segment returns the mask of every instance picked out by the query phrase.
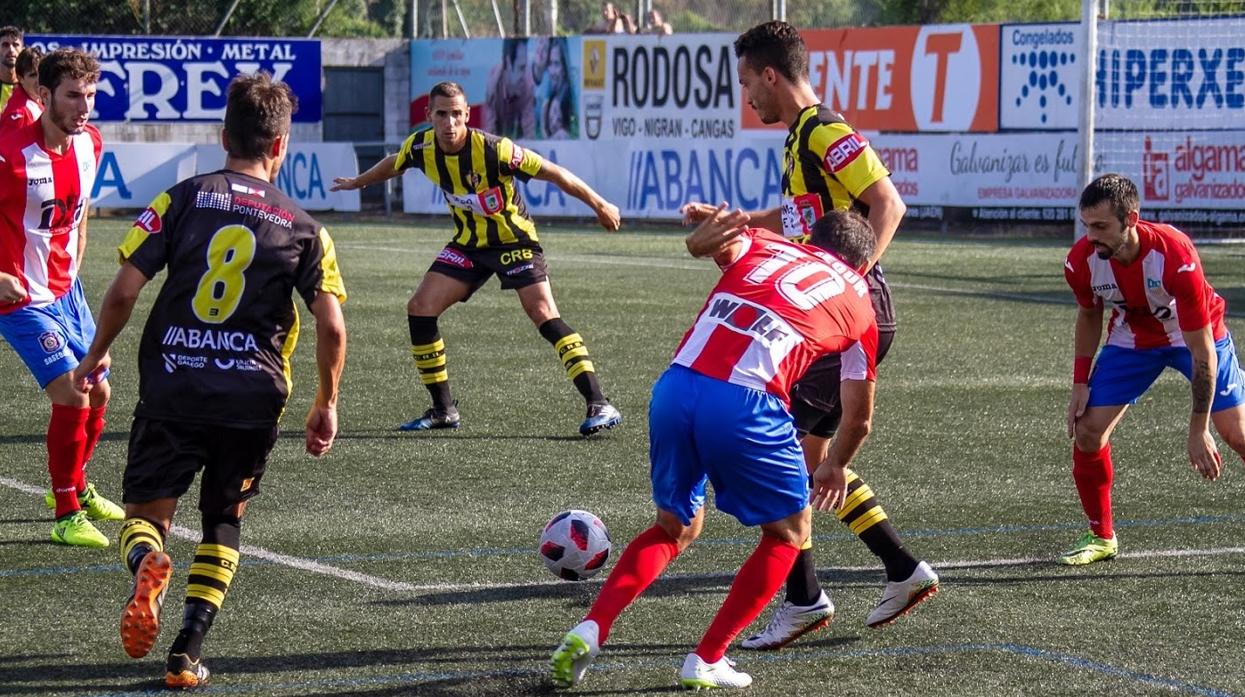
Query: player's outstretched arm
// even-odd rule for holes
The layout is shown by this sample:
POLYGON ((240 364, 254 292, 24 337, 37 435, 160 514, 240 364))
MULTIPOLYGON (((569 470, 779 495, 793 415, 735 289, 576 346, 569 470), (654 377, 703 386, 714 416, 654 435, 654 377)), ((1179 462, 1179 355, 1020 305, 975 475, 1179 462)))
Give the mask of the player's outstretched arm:
POLYGON ((398 158, 398 154, 392 154, 383 159, 371 168, 355 177, 336 177, 330 191, 338 191, 360 189, 389 179, 397 176, 401 173, 395 167, 398 158))
POLYGON ((141 291, 149 279, 133 264, 127 262, 122 265, 107 291, 101 305, 95 335, 91 345, 72 375, 72 382, 81 392, 89 392, 93 385, 95 375, 110 366, 110 347, 127 323, 141 291))
POLYGON ((319 378, 317 394, 308 414, 306 422, 306 449, 309 454, 319 457, 331 448, 337 433, 337 413, 338 387, 345 360, 347 339, 344 319, 338 298, 333 294, 320 292, 310 307, 316 319, 316 355, 319 378))
POLYGON ((534 178, 553 183, 565 192, 580 200, 590 207, 597 216, 600 224, 606 231, 617 231, 620 227, 621 221, 619 208, 602 197, 580 178, 568 170, 552 162, 544 161, 534 178))
POLYGON ((1212 329, 1209 324, 1198 330, 1181 332, 1191 355, 1193 369, 1191 381, 1192 404, 1188 436, 1188 452, 1191 466, 1208 480, 1217 480, 1221 471, 1221 459, 1216 445, 1209 431, 1210 413, 1215 394, 1216 378, 1218 368, 1212 329))
POLYGON ((737 209, 731 212, 725 202, 714 209, 714 213, 705 219, 690 233, 685 238, 685 244, 692 257, 713 257, 720 266, 725 266, 735 259, 738 254, 739 243, 736 238, 746 230, 750 220, 749 214, 737 209))
POLYGON ((1078 304, 1078 314, 1075 322, 1074 337, 1074 375, 1067 413, 1067 437, 1074 438, 1076 421, 1084 415, 1089 396, 1088 383, 1090 372, 1090 365, 1097 350, 1101 339, 1104 310, 1102 304, 1098 303, 1090 309, 1078 304))
POLYGON ((868 219, 877 239, 874 252, 867 265, 866 270, 871 269, 879 260, 891 242, 906 212, 907 208, 890 177, 886 176, 872 184, 860 193, 860 201, 867 205, 869 210, 868 219))
POLYGON ((815 509, 824 511, 841 508, 846 496, 846 471, 870 433, 873 413, 875 385, 873 381, 849 379, 840 382, 840 400, 842 407, 842 417, 826 458, 818 466, 813 475, 814 494, 812 504, 815 509))
MULTIPOLYGON (((752 212, 748 213, 750 226, 765 228, 782 236, 783 232, 780 207, 752 212)), ((690 225, 699 224, 713 215, 718 208, 711 204, 700 202, 690 202, 683 205, 680 209, 684 225, 690 225)))

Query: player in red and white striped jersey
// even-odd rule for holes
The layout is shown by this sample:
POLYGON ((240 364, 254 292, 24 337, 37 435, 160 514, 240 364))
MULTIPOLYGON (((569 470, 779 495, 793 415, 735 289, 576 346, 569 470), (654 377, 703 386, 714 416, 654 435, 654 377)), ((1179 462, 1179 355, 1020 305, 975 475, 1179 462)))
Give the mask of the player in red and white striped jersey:
POLYGON ((1067 417, 1068 436, 1074 437, 1073 476, 1090 528, 1058 561, 1066 565, 1082 565, 1116 556, 1119 547, 1113 529, 1110 492, 1114 475, 1109 438, 1125 412, 1169 366, 1183 373, 1192 384, 1192 403, 1187 446, 1190 465, 1210 481, 1218 478, 1222 462, 1209 429, 1210 422, 1230 447, 1245 459, 1245 374, 1240 369, 1231 337, 1224 323, 1225 302, 1205 279, 1199 256, 1190 239, 1175 227, 1140 220, 1138 191, 1133 181, 1114 173, 1094 180, 1082 193, 1079 209, 1087 234, 1075 243, 1065 262, 1065 276, 1079 306, 1074 335, 1075 354, 1074 381, 1067 417), (1105 346, 1099 351, 1105 306, 1112 307, 1105 346))
POLYGON ((16 74, 20 80, 8 103, 0 113, 0 136, 34 122, 38 120, 44 110, 38 94, 38 67, 43 55, 42 49, 33 46, 23 49, 16 62, 16 74))
POLYGON ((95 373, 89 394, 77 390, 70 376, 89 347, 95 328, 78 276, 86 239, 87 210, 101 152, 99 131, 88 124, 99 76, 99 63, 91 56, 77 49, 61 49, 46 56, 40 64, 38 89, 47 108, 38 121, 0 137, 0 334, 19 354, 53 404, 47 439, 52 490, 47 499, 57 514, 51 538, 59 543, 106 548, 108 540, 89 520, 122 519, 122 509, 96 493, 85 477, 85 469, 102 432, 110 389, 107 379, 107 362, 95 373))
POLYGON ((838 251, 838 256, 793 242, 762 228, 747 228, 748 214, 718 209, 687 238, 688 250, 696 257, 712 256, 723 274, 677 351, 671 365, 654 385, 649 414, 652 496, 657 508, 656 523, 630 541, 584 620, 565 635, 550 661, 555 684, 567 688, 579 681, 607 638, 616 619, 701 532, 707 482, 712 482, 716 506, 745 525, 762 527, 760 544, 740 569, 719 611, 680 671, 683 688, 747 687, 752 679, 724 656, 728 645, 760 612, 783 584, 811 530, 811 509, 841 508, 847 492, 847 467, 870 431, 878 331, 867 282, 855 270, 868 262, 876 241, 867 220, 857 214, 833 210, 813 225, 813 244, 838 251), (828 455, 813 472, 814 495, 810 506, 808 474, 789 407, 791 387, 814 361, 830 353, 843 353, 841 394, 844 414, 828 455))

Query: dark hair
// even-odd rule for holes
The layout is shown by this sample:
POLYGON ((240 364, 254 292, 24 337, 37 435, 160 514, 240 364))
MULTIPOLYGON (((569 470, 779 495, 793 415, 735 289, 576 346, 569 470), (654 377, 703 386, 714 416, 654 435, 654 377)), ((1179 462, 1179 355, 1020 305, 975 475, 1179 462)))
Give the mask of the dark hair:
POLYGON ((15 68, 18 76, 20 78, 38 71, 39 66, 44 55, 43 51, 38 46, 31 46, 23 49, 18 55, 15 68))
POLYGON ((515 61, 519 47, 523 47, 526 52, 527 45, 527 38, 522 38, 511 37, 503 39, 503 51, 504 63, 508 65, 513 65, 515 61))
POLYGON ((0 39, 7 37, 15 37, 20 41, 24 42, 24 32, 18 27, 10 25, 6 26, 0 27, 0 39))
POLYGON ((443 81, 434 85, 429 92, 429 103, 438 96, 442 97, 451 98, 461 96, 466 99, 465 91, 460 84, 452 81, 443 81))
POLYGON ((1114 173, 1109 173, 1096 178, 1085 188, 1080 197, 1079 208, 1084 209, 1094 208, 1104 201, 1109 201, 1116 217, 1124 223, 1129 212, 1138 210, 1140 201, 1138 190, 1134 182, 1122 175, 1114 173))
POLYGON ((260 160, 268 156, 276 139, 290 132, 292 114, 297 110, 297 98, 285 83, 273 80, 269 72, 262 71, 251 74, 240 75, 231 81, 228 88, 224 127, 227 138, 229 156, 246 160, 260 160))
POLYGON ((835 210, 825 214, 814 223, 809 243, 835 255, 854 268, 859 269, 865 265, 873 254, 876 244, 876 237, 868 220, 855 211, 839 211, 835 210))
POLYGON ((783 21, 771 21, 756 26, 743 33, 735 40, 734 47, 736 57, 741 59, 747 57, 750 66, 758 71, 771 67, 792 82, 809 77, 809 61, 806 45, 795 27, 783 21))
POLYGON ((44 56, 39 63, 39 86, 45 87, 54 92, 62 80, 67 77, 76 80, 86 80, 93 83, 100 79, 100 65, 95 57, 78 48, 59 48, 44 56))

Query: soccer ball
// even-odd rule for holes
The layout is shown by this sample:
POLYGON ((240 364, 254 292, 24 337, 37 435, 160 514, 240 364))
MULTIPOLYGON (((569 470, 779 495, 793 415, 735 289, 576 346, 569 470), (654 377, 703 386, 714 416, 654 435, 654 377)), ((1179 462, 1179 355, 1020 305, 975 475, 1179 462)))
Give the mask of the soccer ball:
POLYGON ((568 510, 555 515, 545 526, 540 539, 539 554, 546 567, 554 574, 565 580, 576 581, 590 578, 603 568, 611 552, 611 541, 603 522, 592 513, 581 510, 568 510))

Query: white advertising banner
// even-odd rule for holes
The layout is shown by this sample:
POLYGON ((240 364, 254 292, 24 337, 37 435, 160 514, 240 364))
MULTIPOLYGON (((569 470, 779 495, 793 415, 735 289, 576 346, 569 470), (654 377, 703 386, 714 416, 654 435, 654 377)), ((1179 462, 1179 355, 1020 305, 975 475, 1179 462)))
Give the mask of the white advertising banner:
POLYGON ((1127 175, 1137 183, 1142 197, 1143 212, 1148 209, 1169 209, 1163 219, 1178 222, 1229 224, 1245 224, 1245 209, 1241 206, 1245 198, 1245 131, 1173 132, 1156 131, 1152 132, 1119 132, 1099 134, 1105 158, 1100 164, 1099 171, 1115 171, 1127 175))
MULTIPOLYGON (((292 143, 277 179, 276 185, 306 211, 331 210, 353 212, 361 210, 359 191, 329 192, 334 177, 352 177, 358 175, 358 162, 352 143, 292 143)), ((196 173, 212 172, 224 167, 225 152, 217 145, 196 147, 198 159, 196 173)))
POLYGON ((195 146, 189 144, 105 143, 92 193, 92 206, 99 208, 143 209, 157 196, 175 183, 195 174, 195 146))
POLYGON ((582 41, 582 113, 583 135, 592 140, 602 139, 729 140, 737 134, 740 92, 732 45, 735 38, 734 34, 677 34, 669 36, 584 37, 582 41))
POLYGON ((1084 71, 1084 54, 1080 26, 1076 23, 1005 25, 1000 27, 1000 127, 1004 129, 1027 129, 1050 130, 1077 129, 1081 76, 1084 71))

